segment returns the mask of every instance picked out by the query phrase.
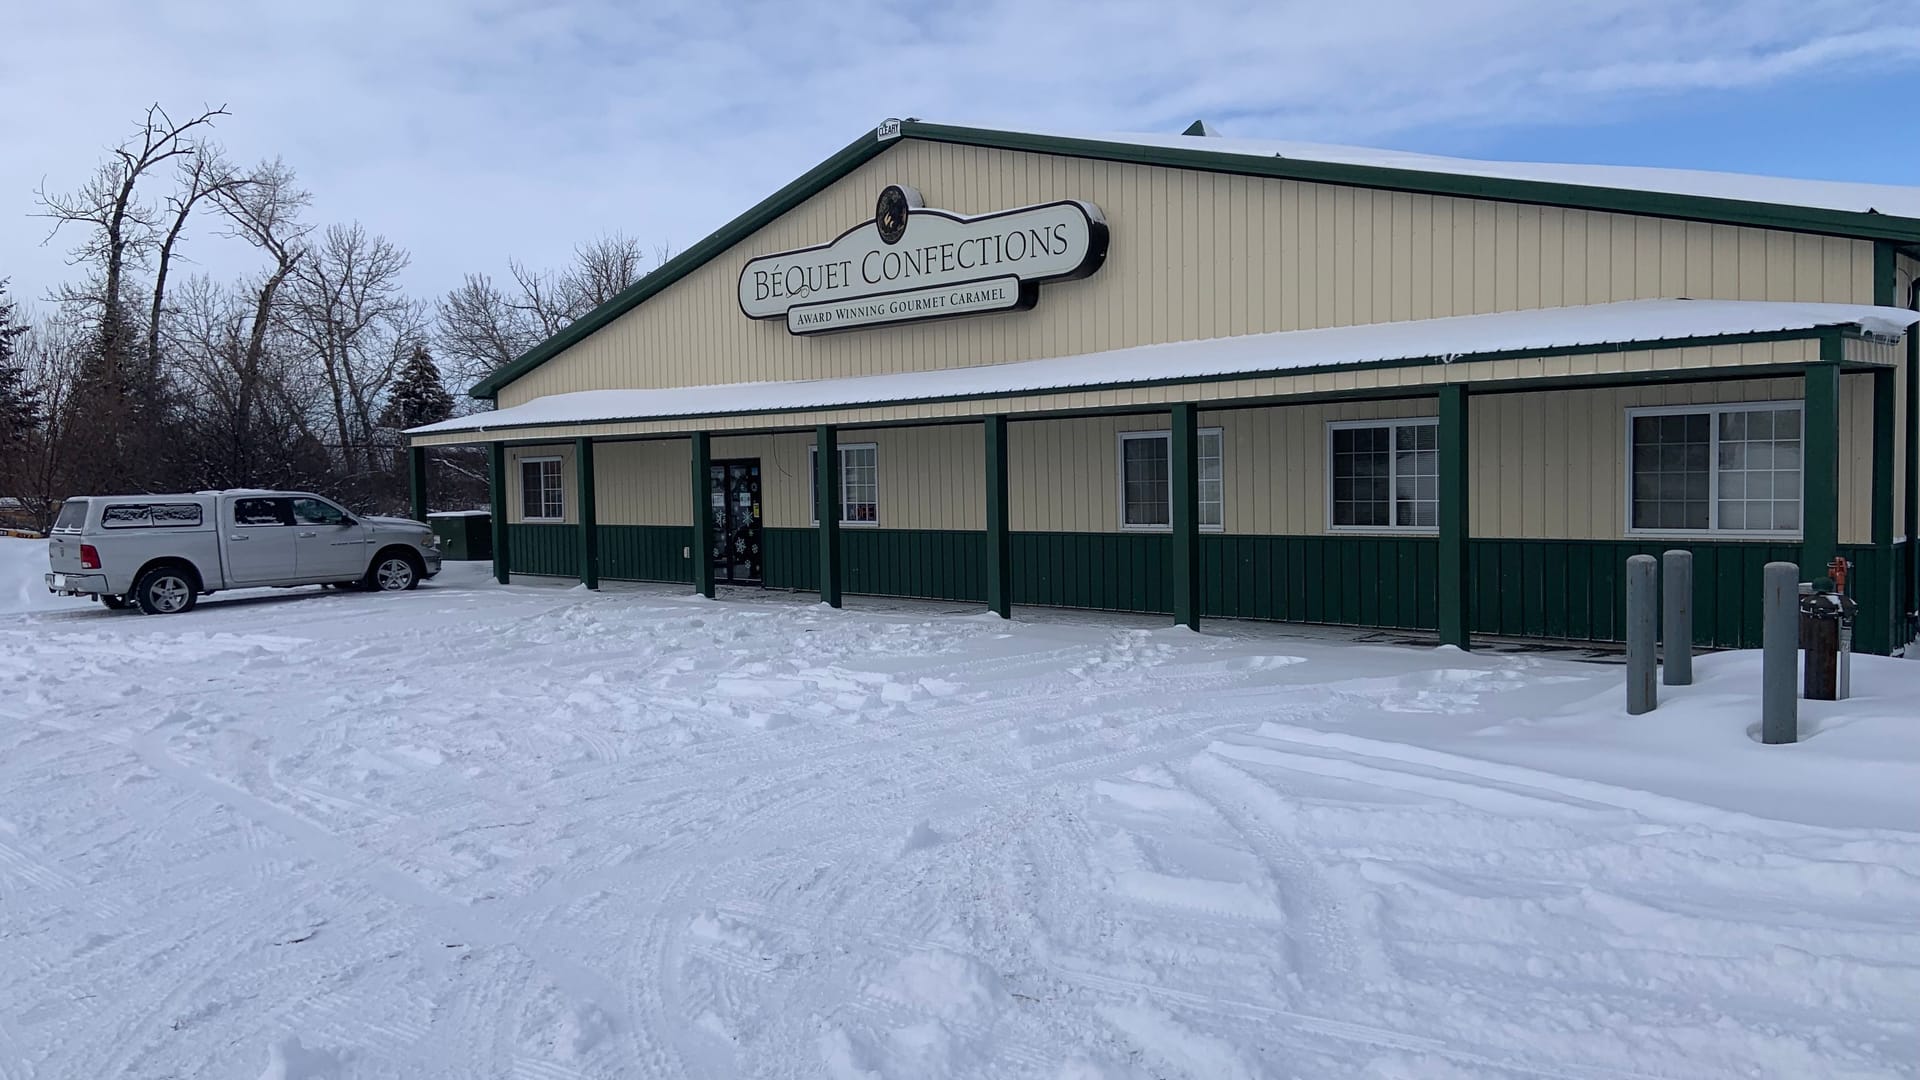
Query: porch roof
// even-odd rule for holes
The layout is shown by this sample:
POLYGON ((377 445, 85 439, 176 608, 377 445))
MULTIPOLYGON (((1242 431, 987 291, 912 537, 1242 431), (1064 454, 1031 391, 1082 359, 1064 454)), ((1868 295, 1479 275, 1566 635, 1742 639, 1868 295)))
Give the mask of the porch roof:
POLYGON ((551 395, 514 406, 409 429, 408 435, 434 435, 522 427, 759 413, 991 397, 1368 366, 1400 366, 1511 357, 1576 350, 1597 352, 1707 344, 1765 334, 1810 334, 1825 328, 1897 338, 1920 315, 1906 309, 1853 304, 1654 299, 1277 332, 1150 345, 1040 360, 844 378, 647 389, 602 389, 551 395))

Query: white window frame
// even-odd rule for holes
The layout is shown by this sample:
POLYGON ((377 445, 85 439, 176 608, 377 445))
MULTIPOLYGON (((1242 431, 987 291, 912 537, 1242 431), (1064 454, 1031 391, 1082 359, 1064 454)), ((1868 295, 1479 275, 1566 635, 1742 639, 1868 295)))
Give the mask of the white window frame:
POLYGON ((1668 406, 1628 407, 1623 422, 1623 442, 1625 462, 1621 495, 1623 535, 1633 537, 1693 539, 1706 538, 1797 540, 1803 538, 1806 512, 1805 498, 1806 461, 1805 454, 1806 424, 1803 403, 1800 399, 1715 403, 1668 406), (1801 449, 1800 487, 1795 496, 1800 505, 1801 528, 1792 530, 1718 529, 1720 471, 1718 453, 1721 415, 1728 412, 1793 411, 1801 415, 1801 449), (1642 529, 1633 526, 1634 451, 1633 422, 1638 417, 1694 414, 1707 413, 1710 417, 1708 512, 1709 523, 1706 529, 1642 529))
MULTIPOLYGON (((1126 521, 1125 445, 1129 440, 1157 438, 1168 442, 1169 468, 1172 462, 1170 429, 1118 432, 1116 442, 1116 512, 1120 530, 1125 532, 1172 533, 1171 514, 1172 477, 1169 473, 1169 521, 1168 525, 1131 524, 1126 521)), ((1223 533, 1226 501, 1224 428, 1217 426, 1196 429, 1196 444, 1201 436, 1212 434, 1220 439, 1221 478, 1221 522, 1217 524, 1203 524, 1198 527, 1200 532, 1223 533)))
POLYGON ((566 498, 565 469, 564 459, 559 454, 533 457, 518 457, 521 521, 525 523, 564 523, 566 498), (562 511, 559 517, 536 516, 529 513, 525 498, 524 469, 531 464, 542 464, 549 462, 557 463, 560 467, 559 492, 562 511))
MULTIPOLYGON (((840 458, 840 528, 880 528, 881 491, 878 446, 875 442, 857 443, 836 443, 836 453, 840 458), (844 455, 848 450, 873 450, 875 464, 874 493, 874 521, 850 521, 846 519, 846 465, 844 455)), ((818 528, 817 456, 818 444, 808 446, 808 487, 809 525, 818 528)))
POLYGON ((1397 452, 1393 448, 1397 443, 1398 429, 1404 427, 1438 427, 1438 416, 1409 417, 1327 421, 1323 452, 1325 460, 1323 475, 1324 497, 1323 513, 1327 533, 1352 534, 1438 535, 1438 524, 1431 526, 1388 524, 1384 525, 1339 525, 1335 523, 1334 500, 1335 481, 1334 432, 1341 430, 1389 428, 1389 518, 1397 516, 1397 502, 1393 494, 1397 479, 1397 452))

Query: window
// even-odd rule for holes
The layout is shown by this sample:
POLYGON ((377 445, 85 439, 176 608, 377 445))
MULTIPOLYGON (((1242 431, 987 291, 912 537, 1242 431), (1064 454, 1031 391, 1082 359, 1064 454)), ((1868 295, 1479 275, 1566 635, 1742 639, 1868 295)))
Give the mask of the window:
POLYGON ((339 526, 348 516, 336 506, 315 498, 297 498, 292 501, 292 510, 296 523, 305 525, 339 526))
POLYGON ((1329 468, 1328 521, 1332 530, 1390 531, 1395 530, 1431 531, 1438 528, 1438 477, 1437 421, 1431 417, 1405 420, 1338 422, 1329 425, 1329 468))
POLYGON ((1798 402, 1628 410, 1629 476, 1628 504, 1630 532, 1720 532, 1777 535, 1797 534, 1801 527, 1801 409, 1798 402))
POLYGON ((530 522, 560 522, 564 520, 564 498, 562 480, 562 461, 557 457, 521 458, 520 463, 522 490, 522 520, 530 522))
MULTIPOLYGON (((1171 529, 1171 433, 1164 431, 1122 432, 1119 440, 1121 524, 1122 529, 1154 530, 1171 529)), ((1198 521, 1202 530, 1219 531, 1223 524, 1222 428, 1203 428, 1197 433, 1198 521)))
POLYGON ((277 526, 289 526, 293 524, 289 502, 287 498, 242 498, 234 503, 234 519, 236 525, 252 527, 277 526))
MULTIPOLYGON (((841 523, 852 525, 878 525, 877 462, 877 444, 842 444, 837 447, 841 463, 840 491, 842 507, 841 523)), ((809 450, 809 507, 816 526, 818 499, 817 476, 817 446, 809 450)))
POLYGON ((102 513, 101 526, 107 529, 164 527, 197 527, 202 521, 201 507, 197 504, 119 504, 106 507, 102 513))

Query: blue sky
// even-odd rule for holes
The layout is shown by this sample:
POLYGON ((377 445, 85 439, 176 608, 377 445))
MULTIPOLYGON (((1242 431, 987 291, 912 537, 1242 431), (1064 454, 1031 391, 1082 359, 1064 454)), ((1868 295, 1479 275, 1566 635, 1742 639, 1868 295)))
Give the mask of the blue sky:
MULTIPOLYGON (((1347 0, 1341 4, 1231 0, 1120 0, 1084 5, 1015 0, 921 3, 694 0, 339 0, 323 5, 267 5, 97 0, 85 22, 50 4, 9 14, 10 42, 1 56, 0 271, 30 301, 62 277, 65 239, 42 245, 47 223, 33 219, 35 187, 72 188, 151 100, 182 112, 208 101, 232 108, 217 135, 236 159, 282 155, 316 196, 309 216, 322 223, 356 219, 413 251, 409 287, 430 299, 473 270, 501 274, 510 255, 540 266, 561 263, 575 243, 614 229, 678 251, 889 115, 1065 131, 1174 131, 1203 116, 1226 134, 1360 144, 1475 157, 1655 165, 1919 185, 1920 5, 1908 0, 1597 0, 1569 5, 1527 0, 1347 0)), ((255 271, 253 254, 204 232, 187 247, 197 269, 225 279, 255 271)))

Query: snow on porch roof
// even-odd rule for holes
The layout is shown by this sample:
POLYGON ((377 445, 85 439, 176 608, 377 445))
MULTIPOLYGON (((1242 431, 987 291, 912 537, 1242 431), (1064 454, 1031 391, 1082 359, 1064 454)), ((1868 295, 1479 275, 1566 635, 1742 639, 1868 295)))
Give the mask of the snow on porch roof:
POLYGON ((501 428, 786 411, 1115 387, 1171 379, 1204 379, 1398 361, 1755 334, 1839 326, 1895 337, 1920 316, 1904 309, 1851 304, 1658 299, 1278 332, 1141 346, 1051 359, 835 379, 727 384, 655 389, 604 389, 549 395, 515 406, 409 429, 411 435, 493 430, 501 428))

